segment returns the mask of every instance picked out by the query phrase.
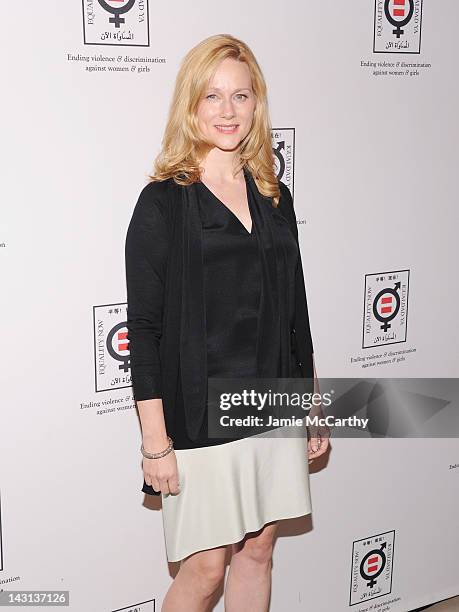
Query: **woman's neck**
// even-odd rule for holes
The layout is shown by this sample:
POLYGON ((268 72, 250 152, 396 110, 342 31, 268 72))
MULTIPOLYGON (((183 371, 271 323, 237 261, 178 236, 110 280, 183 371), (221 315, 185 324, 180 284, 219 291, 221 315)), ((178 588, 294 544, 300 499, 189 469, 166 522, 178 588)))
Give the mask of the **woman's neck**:
POLYGON ((242 177, 242 170, 238 172, 236 176, 233 175, 237 165, 238 155, 233 151, 223 151, 215 146, 207 155, 201 163, 200 165, 203 169, 202 178, 210 181, 214 184, 226 184, 240 181, 242 177))

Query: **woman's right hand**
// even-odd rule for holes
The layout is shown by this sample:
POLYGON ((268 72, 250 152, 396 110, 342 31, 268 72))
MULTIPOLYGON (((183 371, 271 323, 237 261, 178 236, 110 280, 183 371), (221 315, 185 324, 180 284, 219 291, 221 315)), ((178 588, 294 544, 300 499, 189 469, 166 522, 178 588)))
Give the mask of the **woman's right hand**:
POLYGON ((178 469, 176 456, 173 449, 166 456, 156 459, 150 459, 143 457, 143 469, 145 482, 153 487, 154 491, 159 491, 163 494, 176 494, 180 493, 179 484, 178 469))

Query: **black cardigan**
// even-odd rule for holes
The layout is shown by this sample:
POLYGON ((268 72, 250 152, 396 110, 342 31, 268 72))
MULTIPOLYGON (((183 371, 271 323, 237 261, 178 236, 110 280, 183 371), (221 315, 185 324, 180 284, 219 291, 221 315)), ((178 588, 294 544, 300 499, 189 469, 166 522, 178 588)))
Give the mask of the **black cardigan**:
MULTIPOLYGON (((204 303, 200 269, 200 224, 196 214, 193 185, 185 187, 177 184, 173 179, 149 183, 142 189, 132 215, 126 235, 125 256, 127 295, 127 322, 133 392, 136 400, 162 398, 167 433, 173 438, 173 414, 180 359, 187 429, 191 439, 199 438, 201 429, 206 385, 205 370, 205 333, 203 313, 204 303)), ((304 378, 313 378, 313 348, 301 257, 300 253, 295 274, 295 325, 285 342, 294 338, 299 367, 304 378)), ((249 171, 244 168, 244 174, 262 217, 270 223, 273 218, 288 223, 298 245, 298 231, 292 197, 287 186, 280 181, 281 198, 277 209, 272 206, 272 200, 262 195, 249 171)), ((265 376, 270 376, 268 367, 265 376)))

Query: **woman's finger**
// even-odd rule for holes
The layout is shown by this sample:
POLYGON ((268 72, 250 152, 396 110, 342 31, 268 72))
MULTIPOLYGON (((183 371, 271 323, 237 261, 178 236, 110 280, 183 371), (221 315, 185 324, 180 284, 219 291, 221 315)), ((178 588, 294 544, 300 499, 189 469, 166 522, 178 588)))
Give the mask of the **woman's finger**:
POLYGON ((177 474, 174 476, 168 479, 169 489, 172 495, 173 494, 178 494, 180 491, 180 487, 177 474))
POLYGON ((308 444, 311 451, 315 453, 320 449, 321 443, 321 439, 317 437, 312 437, 309 442, 309 444, 308 444))
POLYGON ((326 452, 328 445, 328 438, 320 438, 312 437, 308 442, 308 457, 312 460, 322 455, 326 452))
POLYGON ((162 494, 167 495, 171 494, 170 493, 170 489, 169 487, 168 480, 167 479, 163 479, 161 482, 161 490, 162 494))
POLYGON ((322 455, 327 451, 328 443, 327 441, 322 441, 322 442, 320 446, 315 452, 313 450, 313 458, 316 458, 322 455))

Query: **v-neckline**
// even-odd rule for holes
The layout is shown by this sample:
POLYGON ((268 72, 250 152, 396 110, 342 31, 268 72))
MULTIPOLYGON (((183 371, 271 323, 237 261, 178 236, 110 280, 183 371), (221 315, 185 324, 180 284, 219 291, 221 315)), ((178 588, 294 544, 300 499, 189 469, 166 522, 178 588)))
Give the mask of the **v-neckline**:
POLYGON ((247 182, 247 178, 243 172, 244 176, 249 213, 251 221, 251 230, 249 231, 236 214, 217 196, 214 193, 203 181, 199 181, 204 187, 215 199, 221 205, 226 209, 244 230, 248 236, 254 236, 254 227, 252 211, 250 205, 250 197, 247 182))

